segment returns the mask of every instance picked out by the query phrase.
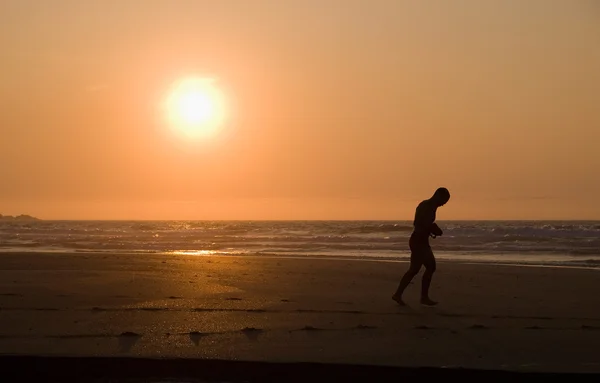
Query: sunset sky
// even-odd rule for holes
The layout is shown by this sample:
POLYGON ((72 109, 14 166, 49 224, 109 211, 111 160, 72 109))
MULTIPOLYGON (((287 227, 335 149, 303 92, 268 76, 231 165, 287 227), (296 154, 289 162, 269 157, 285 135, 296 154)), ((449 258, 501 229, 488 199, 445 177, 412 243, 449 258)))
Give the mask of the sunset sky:
POLYGON ((0 214, 29 214, 48 219, 411 219, 417 202, 430 196, 439 185, 448 187, 453 197, 438 213, 439 219, 600 219, 600 2, 589 0, 461 0, 451 1, 263 0, 213 1, 191 0, 1 0, 0 9, 0 214), (192 77, 212 79, 224 98, 223 120, 211 136, 185 137, 167 123, 163 105, 174 83, 192 77))

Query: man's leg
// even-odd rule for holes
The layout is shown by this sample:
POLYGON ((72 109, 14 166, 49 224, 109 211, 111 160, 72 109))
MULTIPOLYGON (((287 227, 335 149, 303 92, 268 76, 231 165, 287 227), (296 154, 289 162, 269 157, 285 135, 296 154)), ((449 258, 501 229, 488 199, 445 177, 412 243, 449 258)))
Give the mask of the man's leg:
POLYGON ((429 295, 429 291, 433 275, 436 270, 436 260, 430 248, 428 252, 429 253, 425 254, 424 265, 426 270, 425 271, 422 278, 421 295, 421 304, 432 306, 436 305, 438 303, 430 299, 429 295))
POLYGON ((420 270, 422 263, 419 258, 420 258, 415 252, 411 252, 411 259, 409 268, 404 275, 401 280, 396 292, 391 298, 401 305, 405 305, 402 299, 403 292, 408 286, 412 280, 418 273, 420 270))

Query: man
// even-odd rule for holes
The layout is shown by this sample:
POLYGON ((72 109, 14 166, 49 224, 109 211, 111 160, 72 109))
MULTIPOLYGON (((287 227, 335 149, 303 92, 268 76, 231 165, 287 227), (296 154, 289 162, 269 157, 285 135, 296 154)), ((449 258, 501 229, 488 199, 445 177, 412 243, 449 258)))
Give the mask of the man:
POLYGON ((411 252, 410 265, 408 270, 403 276, 396 292, 391 298, 402 306, 406 305, 402 299, 403 292, 420 270, 421 266, 425 266, 425 271, 422 278, 421 295, 420 303, 424 305, 433 306, 438 303, 429 298, 429 290, 433 274, 436 269, 436 261, 429 243, 429 237, 441 236, 443 232, 435 222, 437 209, 447 203, 450 198, 450 192, 445 188, 438 188, 430 199, 421 202, 416 209, 415 218, 413 223, 414 229, 409 241, 409 245, 411 252))

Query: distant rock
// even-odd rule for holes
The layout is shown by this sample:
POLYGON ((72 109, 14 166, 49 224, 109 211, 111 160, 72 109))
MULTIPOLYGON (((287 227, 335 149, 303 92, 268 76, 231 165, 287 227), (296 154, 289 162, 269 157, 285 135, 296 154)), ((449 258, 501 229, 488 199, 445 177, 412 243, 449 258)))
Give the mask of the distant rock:
POLYGON ((37 218, 29 215, 20 215, 16 216, 4 215, 0 214, 0 221, 37 221, 41 220, 37 218))

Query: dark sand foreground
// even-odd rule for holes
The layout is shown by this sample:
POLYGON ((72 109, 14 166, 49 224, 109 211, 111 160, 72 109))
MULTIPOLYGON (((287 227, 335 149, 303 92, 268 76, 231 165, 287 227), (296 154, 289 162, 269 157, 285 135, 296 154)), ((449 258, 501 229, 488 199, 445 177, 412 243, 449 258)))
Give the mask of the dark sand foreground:
POLYGON ((410 306, 401 309, 390 298, 407 264, 402 262, 353 261, 318 259, 278 259, 274 258, 96 254, 0 254, 0 353, 6 355, 194 358, 247 361, 302 362, 421 367, 455 367, 520 371, 565 372, 600 372, 600 271, 592 269, 575 269, 439 263, 431 296, 442 303, 434 309, 417 305, 420 276, 407 292, 405 299, 410 306))

